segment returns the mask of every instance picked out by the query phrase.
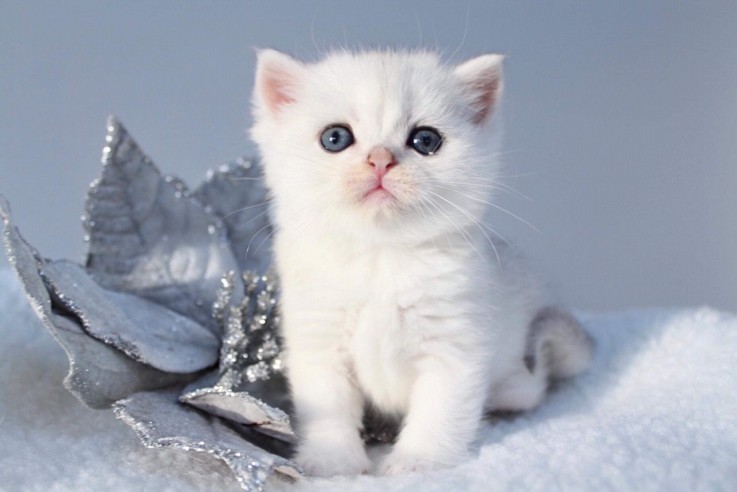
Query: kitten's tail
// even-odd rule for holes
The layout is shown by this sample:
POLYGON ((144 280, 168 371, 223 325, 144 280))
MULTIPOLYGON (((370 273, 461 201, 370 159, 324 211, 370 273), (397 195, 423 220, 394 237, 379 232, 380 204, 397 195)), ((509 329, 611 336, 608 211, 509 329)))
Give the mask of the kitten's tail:
POLYGON ((582 373, 590 366, 594 351, 594 341, 572 314, 558 307, 550 306, 541 309, 534 318, 530 326, 525 356, 525 365, 533 373, 537 364, 546 364, 549 377, 556 379, 569 377, 582 373))

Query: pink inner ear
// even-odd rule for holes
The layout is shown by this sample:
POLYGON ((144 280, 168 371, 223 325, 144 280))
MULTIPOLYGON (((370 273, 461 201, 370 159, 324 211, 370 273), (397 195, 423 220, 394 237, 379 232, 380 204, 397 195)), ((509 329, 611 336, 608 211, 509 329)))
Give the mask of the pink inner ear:
POLYGON ((472 120, 473 124, 479 124, 485 121, 491 114, 495 106, 499 85, 499 77, 489 77, 476 82, 474 89, 476 93, 476 104, 475 104, 477 111, 472 120))
POLYGON ((262 95, 270 111, 275 114, 279 111, 282 106, 295 102, 295 100, 289 93, 290 83, 290 75, 283 71, 279 70, 271 70, 263 76, 262 95))

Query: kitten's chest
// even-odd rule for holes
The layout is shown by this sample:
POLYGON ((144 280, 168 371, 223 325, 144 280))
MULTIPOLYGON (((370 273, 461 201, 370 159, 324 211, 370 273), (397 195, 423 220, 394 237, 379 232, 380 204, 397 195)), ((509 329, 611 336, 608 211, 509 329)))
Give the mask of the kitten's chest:
POLYGON ((363 288, 367 290, 364 299, 348 312, 348 324, 352 332, 348 344, 355 373, 361 389, 374 404, 383 410, 393 412, 402 412, 406 410, 408 398, 415 375, 413 367, 421 342, 420 334, 422 322, 415 314, 417 305, 420 301, 420 291, 421 277, 411 265, 404 263, 404 270, 397 270, 397 263, 377 261, 363 288))
POLYGON ((405 408, 413 377, 412 363, 415 349, 408 341, 413 338, 412 327, 407 324, 403 311, 396 304, 382 300, 371 300, 348 315, 353 328, 348 347, 356 377, 362 390, 371 401, 383 410, 402 412, 405 408))

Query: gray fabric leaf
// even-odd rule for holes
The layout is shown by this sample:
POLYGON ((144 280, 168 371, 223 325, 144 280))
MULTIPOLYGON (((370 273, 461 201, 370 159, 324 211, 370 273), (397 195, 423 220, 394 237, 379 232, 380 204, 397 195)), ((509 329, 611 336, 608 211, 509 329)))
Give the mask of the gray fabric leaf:
POLYGON ((114 409, 116 416, 132 427, 144 445, 150 448, 172 447, 184 450, 206 452, 223 461, 231 468, 243 489, 249 491, 262 490, 269 475, 273 471, 283 478, 292 479, 300 477, 300 471, 296 464, 281 456, 285 452, 278 442, 254 432, 243 426, 230 426, 218 418, 204 414, 177 402, 179 387, 167 391, 147 392, 137 393, 115 404, 114 409), (265 451, 269 447, 273 452, 265 451))
POLYGON ((126 292, 154 301, 195 320, 217 334, 220 329, 211 315, 211 308, 221 276, 228 271, 239 269, 229 245, 222 221, 206 211, 203 205, 193 197, 181 180, 163 176, 118 121, 111 118, 108 124, 107 145, 103 152, 103 174, 91 186, 87 198, 84 224, 89 242, 86 266, 98 283, 107 289, 126 292))
POLYGON ((291 426, 289 412, 291 408, 291 404, 285 378, 280 374, 272 376, 269 380, 248 383, 248 391, 231 389, 230 385, 220 383, 216 374, 211 373, 187 386, 178 400, 212 414, 252 427, 262 433, 288 443, 295 443, 297 439, 291 426))
POLYGON ((3 240, 10 263, 15 270, 34 310, 53 336, 66 352, 69 360, 69 371, 64 381, 65 387, 87 406, 93 408, 107 408, 114 402, 135 392, 159 388, 191 378, 180 375, 165 373, 131 360, 121 352, 89 336, 76 321, 56 313, 40 273, 46 265, 43 259, 23 238, 12 222, 9 205, 4 197, 0 196, 0 215, 4 224, 3 240))
POLYGON ((258 272, 266 272, 271 266, 271 246, 272 228, 270 220, 270 201, 263 180, 261 167, 257 161, 241 158, 236 161, 208 172, 206 181, 193 194, 210 210, 221 219, 225 225, 232 250, 242 271, 250 270, 258 272))
POLYGON ((89 408, 108 408, 115 402, 136 392, 164 387, 183 381, 181 375, 162 372, 132 360, 115 349, 96 340, 84 332, 77 322, 63 316, 53 315, 53 323, 52 334, 68 355, 70 363, 70 369, 64 381, 64 386, 89 408))
POLYGON ((51 305, 48 293, 39 272, 45 263, 41 256, 31 245, 26 242, 13 222, 9 203, 4 196, 0 194, 0 216, 4 224, 3 237, 4 246, 10 264, 16 272, 27 295, 32 308, 43 322, 48 326, 50 323, 51 305))
POLYGON ((153 302, 129 294, 105 290, 97 285, 82 267, 69 261, 63 260, 48 263, 43 270, 44 279, 49 285, 56 300, 81 321, 87 333, 96 338, 117 348, 133 359, 165 372, 176 373, 193 373, 214 365, 218 362, 220 341, 215 335, 197 323, 153 302))

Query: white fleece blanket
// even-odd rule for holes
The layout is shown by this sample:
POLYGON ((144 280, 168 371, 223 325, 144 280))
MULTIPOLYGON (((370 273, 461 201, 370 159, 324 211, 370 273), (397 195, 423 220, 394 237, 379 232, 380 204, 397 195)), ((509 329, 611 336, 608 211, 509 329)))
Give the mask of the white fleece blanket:
MULTIPOLYGON (((705 308, 658 310, 582 316, 583 322, 599 344, 593 368, 585 375, 557 386, 541 408, 528 414, 497 418, 485 425, 477 456, 456 469, 388 478, 368 476, 327 480, 302 480, 296 484, 270 483, 270 489, 289 491, 343 491, 564 490, 628 490, 648 491, 737 490, 737 316, 705 308)), ((206 456, 174 450, 148 450, 141 447, 130 428, 115 419, 111 412, 87 410, 61 386, 67 367, 66 357, 29 308, 12 271, 0 265, 0 490, 239 490, 226 467, 206 456)))

